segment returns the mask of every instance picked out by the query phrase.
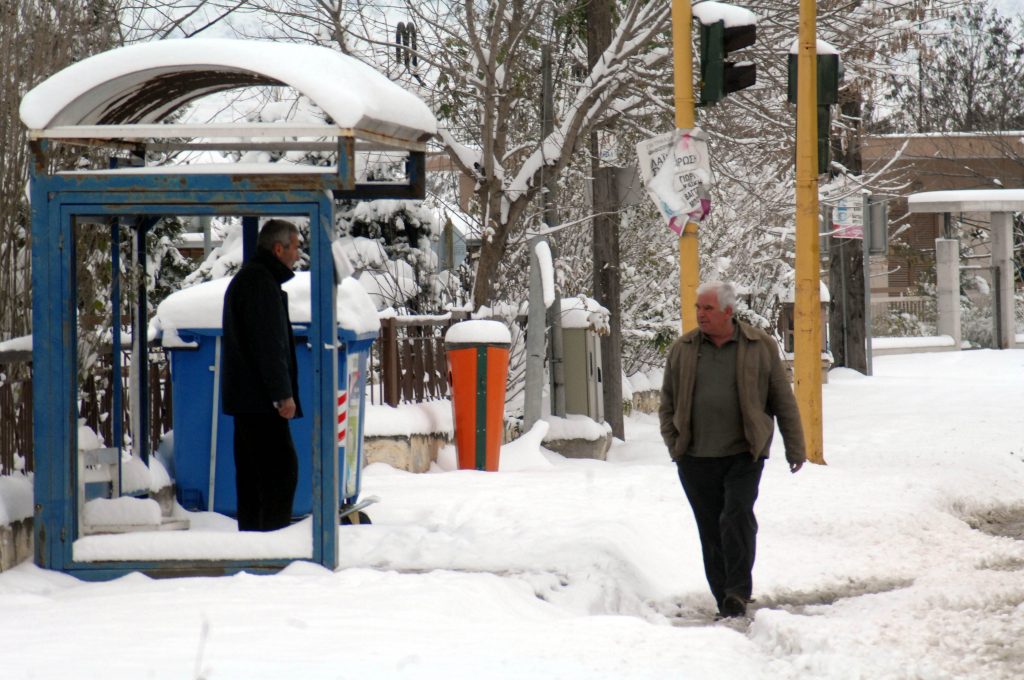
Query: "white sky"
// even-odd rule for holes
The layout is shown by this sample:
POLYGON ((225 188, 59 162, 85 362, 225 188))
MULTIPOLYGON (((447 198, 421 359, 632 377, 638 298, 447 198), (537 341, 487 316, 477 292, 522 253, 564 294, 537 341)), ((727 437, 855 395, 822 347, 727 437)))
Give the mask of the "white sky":
MULTIPOLYGON (((1024 509, 1024 350, 972 351, 876 357, 874 378, 836 369, 823 389, 826 466, 808 465, 795 477, 788 472, 779 440, 765 469, 758 506, 760 529, 751 624, 711 623, 712 601, 704 582, 694 522, 651 415, 626 418, 626 441, 614 443, 607 462, 564 459, 539 447, 540 431, 502 449, 508 472, 448 471, 454 450, 446 447, 434 472, 414 475, 378 463, 365 471, 362 492, 381 498, 368 510, 374 525, 339 529, 341 569, 334 573, 300 561, 278 575, 154 580, 136 574, 106 583, 86 583, 25 564, 0 575, 0 637, 5 677, 100 679, 244 678, 587 679, 769 678, 774 679, 1018 679, 1024 654, 1024 541, 995 537, 970 528, 984 518, 1021 517, 1024 509)), ((193 516, 205 530, 228 541, 232 525, 193 516)), ((282 532, 281 542, 293 541, 298 525, 282 532)), ((400 415, 394 410, 367 419, 400 415)))
POLYGON ((1024 0, 994 0, 993 5, 1004 14, 1009 15, 1020 15, 1024 14, 1024 0))

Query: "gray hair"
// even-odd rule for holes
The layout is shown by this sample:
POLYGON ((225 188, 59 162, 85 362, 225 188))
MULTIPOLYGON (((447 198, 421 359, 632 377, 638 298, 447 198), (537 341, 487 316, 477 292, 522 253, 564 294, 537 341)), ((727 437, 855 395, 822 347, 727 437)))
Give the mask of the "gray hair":
POLYGON ((296 225, 286 220, 280 219, 270 219, 262 227, 258 235, 257 242, 257 247, 269 251, 273 251, 273 245, 278 243, 285 247, 291 246, 291 234, 299 235, 299 231, 296 225))
POLYGON ((699 285, 696 292, 698 296, 710 292, 715 292, 719 304, 719 308, 724 311, 727 308, 735 308, 737 300, 737 292, 735 286, 731 282, 717 281, 706 282, 699 285))

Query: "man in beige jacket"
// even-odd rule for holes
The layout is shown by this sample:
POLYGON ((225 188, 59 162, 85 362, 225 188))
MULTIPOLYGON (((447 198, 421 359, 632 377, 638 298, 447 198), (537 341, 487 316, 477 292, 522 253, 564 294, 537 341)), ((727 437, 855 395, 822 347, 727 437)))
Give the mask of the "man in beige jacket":
POLYGON ((721 617, 744 616, 752 591, 752 570, 755 557, 757 522, 753 511, 765 458, 768 454, 777 418, 791 472, 800 470, 806 457, 798 408, 775 341, 764 332, 732 318, 737 294, 732 284, 718 281, 703 284, 697 289, 697 329, 686 333, 671 346, 664 375, 659 412, 661 434, 677 467, 682 486, 693 511, 701 542, 706 576, 721 617))

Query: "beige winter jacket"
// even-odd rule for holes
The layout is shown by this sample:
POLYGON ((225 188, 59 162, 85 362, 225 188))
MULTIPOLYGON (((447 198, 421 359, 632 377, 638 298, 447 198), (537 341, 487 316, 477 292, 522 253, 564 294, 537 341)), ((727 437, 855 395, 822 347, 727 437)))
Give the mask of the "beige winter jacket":
MULTIPOLYGON (((764 332, 742 322, 736 322, 739 327, 736 370, 738 394, 746 439, 755 460, 767 455, 774 432, 773 416, 777 418, 785 446, 787 462, 793 463, 806 461, 806 453, 798 407, 775 341, 764 332)), ((691 416, 697 357, 700 341, 699 330, 693 330, 678 338, 670 348, 663 382, 659 412, 661 434, 673 460, 678 460, 686 452, 691 436, 691 416)))

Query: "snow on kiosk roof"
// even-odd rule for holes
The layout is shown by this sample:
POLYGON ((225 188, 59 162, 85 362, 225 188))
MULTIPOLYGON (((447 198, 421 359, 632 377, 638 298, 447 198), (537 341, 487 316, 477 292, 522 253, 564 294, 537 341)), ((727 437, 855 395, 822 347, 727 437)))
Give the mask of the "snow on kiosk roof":
MULTIPOLYGON (((305 136, 353 136, 405 148, 418 148, 436 132, 436 121, 424 102, 358 60, 325 47, 283 43, 218 39, 162 40, 111 50, 83 60, 55 74, 26 94, 20 106, 20 117, 36 138, 133 138, 184 136, 181 131, 209 134, 220 126, 154 125, 186 103, 213 93, 248 86, 290 86, 310 98, 330 117, 332 124, 321 126, 303 125, 305 136)), ((251 134, 267 125, 224 125, 225 135, 251 134)), ((282 135, 279 125, 272 132, 282 135)))

